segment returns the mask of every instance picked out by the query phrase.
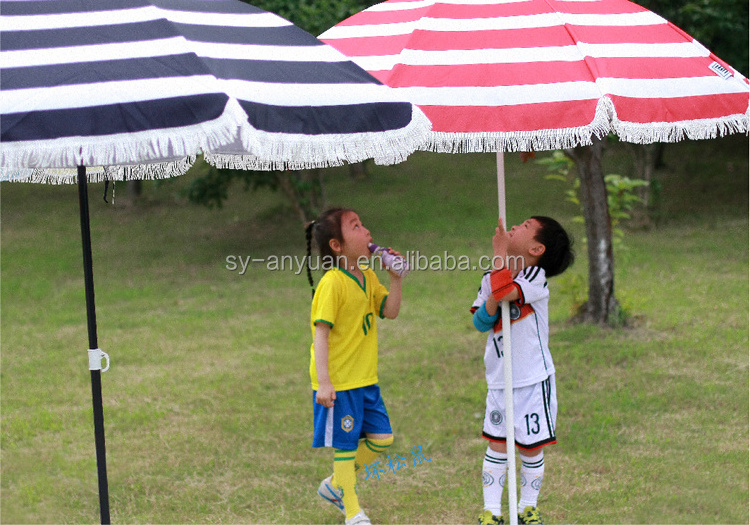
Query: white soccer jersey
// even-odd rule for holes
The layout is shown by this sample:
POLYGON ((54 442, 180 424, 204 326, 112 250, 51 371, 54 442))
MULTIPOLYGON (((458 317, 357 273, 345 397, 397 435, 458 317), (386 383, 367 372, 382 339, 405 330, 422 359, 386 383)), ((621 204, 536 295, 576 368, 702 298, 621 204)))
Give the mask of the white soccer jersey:
MULTIPOLYGON (((543 381, 555 371, 548 345, 549 335, 548 309, 549 293, 544 269, 537 266, 529 266, 522 271, 514 278, 514 284, 519 288, 520 298, 510 304, 513 388, 527 386, 543 381)), ((484 359, 486 370, 486 378, 489 389, 504 389, 503 348, 503 330, 501 318, 499 314, 495 325, 488 335, 484 359)), ((482 306, 491 294, 490 271, 483 275, 477 298, 470 309, 472 313, 482 306)))

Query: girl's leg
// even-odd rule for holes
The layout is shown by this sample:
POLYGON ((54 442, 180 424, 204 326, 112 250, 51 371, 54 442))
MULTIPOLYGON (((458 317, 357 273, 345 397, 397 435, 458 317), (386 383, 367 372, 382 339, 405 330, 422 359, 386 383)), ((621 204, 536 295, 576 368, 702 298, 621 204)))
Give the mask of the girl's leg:
POLYGON ((355 460, 356 470, 357 474, 368 465, 372 464, 375 460, 389 448, 394 441, 393 434, 366 434, 366 438, 360 441, 357 451, 355 460))
POLYGON ((334 486, 340 488, 342 492, 342 499, 345 509, 346 519, 349 519, 356 515, 361 510, 359 504, 358 497, 355 488, 356 484, 355 461, 356 451, 352 450, 343 450, 335 449, 334 458, 334 474, 331 481, 334 486))
POLYGON ((364 394, 364 416, 363 431, 365 439, 359 441, 356 459, 356 467, 357 473, 366 467, 371 464, 392 445, 394 439, 390 422, 378 384, 363 388, 364 394))
POLYGON ((334 467, 334 473, 330 483, 342 490, 342 499, 345 509, 346 519, 351 519, 361 510, 356 492, 356 474, 366 466, 370 464, 393 443, 393 434, 367 434, 366 439, 361 441, 356 451, 335 450, 334 467))

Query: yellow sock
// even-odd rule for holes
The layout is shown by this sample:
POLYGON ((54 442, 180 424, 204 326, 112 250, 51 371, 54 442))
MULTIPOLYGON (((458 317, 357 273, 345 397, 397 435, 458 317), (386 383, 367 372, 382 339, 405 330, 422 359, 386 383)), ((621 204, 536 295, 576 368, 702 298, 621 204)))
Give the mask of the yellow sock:
POLYGON ((334 459, 334 475, 332 479, 332 484, 336 487, 341 488, 343 493, 342 498, 346 513, 346 519, 351 519, 361 510, 359 504, 356 489, 355 458, 356 452, 336 449, 334 459))
POLYGON ((374 462, 374 460, 390 447, 394 440, 392 435, 390 437, 383 439, 373 439, 367 438, 360 442, 359 446, 356 452, 356 458, 355 460, 357 473, 363 469, 365 465, 369 465, 374 462))

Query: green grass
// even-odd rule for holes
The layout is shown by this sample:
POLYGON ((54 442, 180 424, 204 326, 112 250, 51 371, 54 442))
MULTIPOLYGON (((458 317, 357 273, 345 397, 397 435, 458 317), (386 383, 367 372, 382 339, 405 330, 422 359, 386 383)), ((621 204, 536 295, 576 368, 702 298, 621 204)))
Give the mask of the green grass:
MULTIPOLYGON (((112 368, 102 376, 111 510, 114 523, 341 523, 340 513, 320 503, 315 493, 319 481, 330 473, 332 453, 311 448, 309 288, 304 274, 268 271, 262 263, 251 264, 244 275, 226 269, 226 256, 304 256, 304 232, 277 193, 236 191, 221 211, 192 206, 176 196, 185 179, 147 185, 141 202, 125 204, 121 185, 113 207, 100 201, 101 186, 91 186, 91 213, 99 346, 112 357, 112 368)), ((630 328, 606 329, 569 323, 576 278, 585 280, 586 266, 580 227, 559 183, 546 181, 540 167, 507 155, 508 218, 512 225, 532 214, 553 215, 570 227, 578 240, 579 261, 567 274, 551 280, 551 345, 556 364, 559 403, 558 445, 548 448, 540 507, 548 523, 748 523, 748 162, 745 136, 717 141, 675 144, 666 150, 667 168, 656 173, 663 186, 657 228, 628 232, 616 263, 616 294, 631 316, 630 328)), ((98 520, 98 501, 76 188, 3 183, 0 192, 2 210, 0 411, 1 448, 0 521, 7 523, 90 523, 98 520)), ((479 436, 484 405, 483 336, 474 330, 467 310, 475 296, 480 272, 422 271, 406 278, 401 317, 380 325, 380 382, 397 437, 391 452, 410 460, 412 447, 421 446, 431 461, 359 483, 360 500, 368 513, 378 523, 473 523, 481 507, 481 463, 486 444, 479 436)), ((355 207, 378 242, 430 256, 446 253, 477 258, 488 253, 497 213, 494 155, 424 154, 395 167, 373 168, 369 180, 353 181, 344 167, 327 175, 329 202, 355 207)), ((629 175, 627 155, 615 147, 608 152, 608 171, 629 175)))

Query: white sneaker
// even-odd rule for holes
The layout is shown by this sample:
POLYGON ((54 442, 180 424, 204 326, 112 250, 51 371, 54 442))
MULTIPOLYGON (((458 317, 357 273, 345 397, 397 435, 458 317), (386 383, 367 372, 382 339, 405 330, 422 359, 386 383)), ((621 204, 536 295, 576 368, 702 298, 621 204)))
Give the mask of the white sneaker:
POLYGON ((322 481, 317 492, 321 498, 337 507, 343 514, 346 514, 342 498, 343 494, 342 490, 337 488, 332 485, 331 480, 333 476, 331 475, 322 481))
POLYGON ((345 525, 371 525, 371 522, 364 512, 364 511, 360 510, 360 512, 350 519, 345 520, 345 525))

